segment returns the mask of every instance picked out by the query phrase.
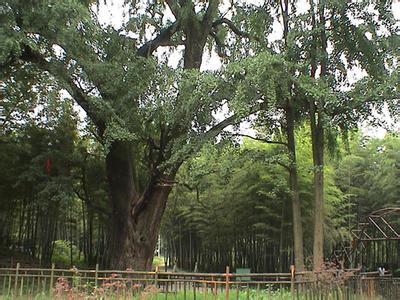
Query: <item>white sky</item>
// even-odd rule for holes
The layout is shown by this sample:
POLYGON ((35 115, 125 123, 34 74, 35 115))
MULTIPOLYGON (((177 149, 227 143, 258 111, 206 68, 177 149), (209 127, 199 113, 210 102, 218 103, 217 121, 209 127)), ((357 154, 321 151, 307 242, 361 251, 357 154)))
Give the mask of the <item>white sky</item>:
MULTIPOLYGON (((110 25, 118 29, 122 24, 128 20, 128 15, 124 9, 123 0, 110 0, 106 6, 101 0, 101 4, 98 10, 99 21, 105 25, 110 25)), ((222 65, 218 56, 214 51, 210 54, 206 51, 203 58, 202 70, 218 70, 222 65)), ((386 131, 384 128, 369 127, 366 121, 361 125, 363 133, 372 136, 383 137, 386 131)), ((176 67, 182 55, 182 49, 179 49, 171 53, 168 62, 171 67, 176 67)), ((282 27, 279 22, 275 22, 273 28, 273 32, 269 38, 269 42, 278 39, 282 36, 282 27)), ((349 71, 349 81, 354 82, 364 76, 360 69, 354 68, 349 71)), ((396 19, 400 21, 400 1, 396 0, 393 4, 393 13, 396 19)), ((253 134, 256 132, 250 129, 250 124, 244 122, 241 127, 241 131, 247 134, 253 134)), ((306 11, 309 7, 307 1, 303 0, 299 0, 299 12, 306 11)), ((387 112, 382 118, 386 119, 393 129, 400 130, 400 126, 391 121, 387 112)), ((174 18, 171 12, 165 14, 165 18, 173 20, 174 18)), ((261 0, 245 0, 241 2, 261 3, 261 0)), ((160 58, 165 51, 165 49, 160 49, 157 54, 160 58)))

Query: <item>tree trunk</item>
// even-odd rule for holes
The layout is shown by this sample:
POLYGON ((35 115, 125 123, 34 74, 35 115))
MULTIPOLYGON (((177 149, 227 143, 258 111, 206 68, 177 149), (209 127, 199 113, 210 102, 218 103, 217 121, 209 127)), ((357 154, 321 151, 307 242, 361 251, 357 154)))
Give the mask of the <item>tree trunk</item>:
MULTIPOLYGON (((138 270, 150 270, 160 228, 161 221, 172 186, 160 184, 160 180, 163 176, 154 168, 146 190, 141 196, 135 188, 133 162, 131 146, 125 142, 116 141, 112 145, 106 159, 106 164, 112 212, 110 231, 108 243, 108 265, 119 269, 132 268, 138 270)), ((202 21, 198 20, 193 4, 189 10, 191 15, 186 18, 183 28, 185 36, 184 69, 200 69, 204 49, 211 27, 211 19, 205 18, 215 14, 210 9, 202 21)), ((178 162, 174 172, 167 177, 169 182, 173 181, 177 170, 180 164, 178 162)), ((212 9, 216 11, 215 2, 212 9)))
MULTIPOLYGON (((324 240, 324 127, 323 122, 324 104, 322 98, 315 103, 313 99, 310 102, 310 120, 312 143, 314 174, 314 224, 313 264, 314 271, 322 267, 324 260, 323 246, 324 240)), ((320 77, 323 80, 327 74, 327 37, 325 31, 326 26, 325 13, 325 4, 322 0, 318 5, 319 24, 316 23, 316 14, 312 13, 312 23, 314 29, 319 27, 319 35, 314 35, 315 51, 312 58, 311 77, 315 78, 317 66, 317 58, 319 53, 320 77), (318 42, 320 45, 320 53, 317 52, 318 42)), ((311 1, 311 8, 314 12, 314 5, 311 1)))
POLYGON ((149 203, 145 210, 144 210, 135 218, 128 215, 126 221, 123 233, 117 240, 118 244, 114 243, 117 251, 112 256, 111 266, 120 269, 131 268, 135 270, 149 270, 151 269, 161 221, 167 200, 170 188, 158 187, 154 187, 148 199, 149 203))
POLYGON ((106 259, 106 264, 113 268, 120 269, 131 268, 135 270, 147 270, 151 269, 154 252, 156 245, 162 216, 164 212, 168 196, 172 187, 160 184, 157 180, 152 178, 148 187, 143 195, 139 196, 134 186, 133 173, 132 151, 131 146, 127 143, 117 141, 113 143, 106 158, 107 175, 109 183, 109 190, 112 210, 108 244, 108 262, 106 259))
MULTIPOLYGON (((200 69, 202 62, 203 54, 203 50, 207 41, 208 36, 212 26, 211 22, 208 18, 201 21, 198 18, 194 13, 186 21, 186 23, 183 29, 185 36, 184 66, 184 69, 200 69)), ((194 12, 194 7, 192 7, 192 11, 194 12)), ((217 6, 212 9, 216 10, 217 6)), ((210 12, 212 16, 213 13, 210 12)))
POLYGON ((184 57, 184 69, 200 69, 202 61, 203 50, 206 42, 207 36, 207 34, 201 33, 199 34, 192 34, 186 35, 186 39, 184 57))
POLYGON ((289 157, 290 161, 289 172, 289 182, 290 190, 292 194, 293 226, 294 252, 296 269, 299 271, 304 271, 304 259, 303 236, 302 218, 300 196, 299 198, 298 177, 297 167, 296 152, 295 141, 294 128, 294 113, 293 108, 291 103, 288 103, 286 110, 286 118, 287 124, 286 128, 288 147, 289 157))
MULTIPOLYGON (((324 260, 323 250, 324 232, 324 163, 323 148, 324 131, 322 126, 321 113, 317 113, 319 119, 316 123, 315 113, 312 113, 311 121, 312 141, 313 162, 314 168, 314 233, 313 256, 313 267, 315 271, 321 268, 324 260)), ((311 112, 316 111, 313 108, 311 112)))

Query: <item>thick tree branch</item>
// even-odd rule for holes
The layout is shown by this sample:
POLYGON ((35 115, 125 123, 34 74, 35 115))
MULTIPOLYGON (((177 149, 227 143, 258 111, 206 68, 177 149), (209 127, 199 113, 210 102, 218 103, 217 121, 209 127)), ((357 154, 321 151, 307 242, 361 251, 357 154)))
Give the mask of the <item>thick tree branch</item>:
POLYGON ((54 60, 50 61, 46 60, 39 52, 33 51, 29 46, 25 46, 20 58, 25 61, 28 61, 35 64, 43 70, 48 72, 58 79, 63 83, 65 88, 77 102, 87 114, 98 128, 100 131, 104 131, 105 127, 105 122, 95 111, 90 108, 90 104, 87 96, 83 90, 76 84, 71 76, 69 76, 68 71, 64 65, 60 62, 54 60))
POLYGON ((279 141, 275 141, 269 140, 262 138, 258 137, 254 137, 250 135, 244 134, 236 133, 232 135, 235 136, 237 136, 250 138, 251 139, 263 142, 263 143, 272 144, 282 145, 287 147, 288 146, 287 143, 279 141))
POLYGON ((244 114, 234 114, 229 117, 228 117, 219 123, 218 123, 208 130, 204 135, 205 137, 210 135, 210 137, 214 137, 220 133, 223 129, 230 125, 238 124, 240 122, 245 118, 262 110, 266 103, 260 103, 260 104, 256 106, 251 108, 251 110, 250 110, 244 114))
POLYGON ((217 54, 222 58, 227 56, 223 50, 225 46, 223 43, 214 31, 211 31, 210 34, 214 39, 217 47, 217 54))
POLYGON ((212 138, 216 136, 225 128, 230 125, 236 124, 236 123, 240 122, 243 118, 244 117, 240 117, 235 114, 218 123, 208 130, 204 135, 205 138, 212 138))
POLYGON ((140 56, 147 58, 159 47, 162 46, 169 46, 173 43, 171 43, 171 38, 179 29, 179 24, 178 22, 174 22, 174 23, 167 27, 161 30, 159 34, 152 40, 146 43, 138 49, 137 54, 140 56))
POLYGON ((233 32, 237 35, 243 37, 255 40, 260 42, 259 38, 251 35, 249 33, 242 31, 238 28, 236 26, 232 21, 226 18, 222 18, 213 22, 212 25, 213 28, 217 28, 219 26, 224 24, 228 26, 232 32, 233 32))
POLYGON ((203 21, 207 26, 207 27, 212 26, 212 21, 213 17, 217 12, 219 1, 220 0, 209 0, 209 3, 206 12, 204 16, 203 21))
POLYGON ((175 17, 177 21, 179 19, 180 13, 179 11, 180 9, 179 5, 176 0, 167 0, 165 1, 168 6, 175 17))
MULTIPOLYGON (((194 147, 192 147, 186 152, 182 153, 180 160, 177 161, 176 166, 180 166, 185 160, 195 153, 196 153, 200 150, 204 143, 204 141, 210 140, 214 138, 220 134, 225 127, 239 123, 245 116, 239 116, 235 114, 234 114, 213 126, 207 131, 198 137, 198 140, 194 143, 194 147)), ((253 111, 248 114, 249 115, 256 112, 257 111, 253 111)))

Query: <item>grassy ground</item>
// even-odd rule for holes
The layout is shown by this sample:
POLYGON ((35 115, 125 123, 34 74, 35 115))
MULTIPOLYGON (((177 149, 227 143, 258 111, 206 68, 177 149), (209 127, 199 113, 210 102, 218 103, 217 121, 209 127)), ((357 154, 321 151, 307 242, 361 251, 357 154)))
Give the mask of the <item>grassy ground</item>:
MULTIPOLYGON (((113 299, 117 300, 121 299, 142 300, 226 300, 225 292, 220 292, 216 294, 212 294, 210 289, 207 293, 197 291, 195 295, 192 290, 185 293, 182 291, 175 293, 170 293, 166 294, 155 290, 146 290, 136 294, 116 293, 105 293, 101 295, 91 295, 80 293, 72 293, 56 294, 51 296, 47 294, 26 295, 15 297, 13 295, 5 296, 0 295, 0 300, 14 300, 31 299, 38 300, 61 299, 113 299)), ((228 299, 231 300, 241 299, 246 300, 262 300, 266 299, 271 300, 277 300, 292 299, 291 291, 285 290, 276 291, 254 290, 250 289, 248 290, 230 290, 228 299)), ((371 298, 364 296, 349 295, 341 293, 329 293, 325 291, 319 291, 317 297, 317 293, 312 294, 296 294, 295 299, 303 300, 312 299, 321 299, 322 293, 324 293, 323 298, 327 300, 333 299, 338 300, 378 300, 383 298, 371 298)))

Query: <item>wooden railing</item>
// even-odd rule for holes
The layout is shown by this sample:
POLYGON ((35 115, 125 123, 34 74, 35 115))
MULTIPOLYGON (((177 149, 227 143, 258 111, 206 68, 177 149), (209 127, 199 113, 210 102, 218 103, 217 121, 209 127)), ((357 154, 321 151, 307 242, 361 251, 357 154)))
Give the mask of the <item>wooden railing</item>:
POLYGON ((19 264, 14 268, 0 268, 0 296, 23 296, 30 298, 39 295, 47 295, 51 298, 64 297, 105 297, 138 299, 208 299, 316 299, 322 297, 326 299, 355 299, 360 296, 363 300, 378 295, 385 296, 385 299, 400 299, 400 280, 389 277, 377 277, 372 274, 346 271, 346 276, 335 270, 321 274, 310 272, 271 273, 234 274, 227 268, 225 273, 191 273, 161 272, 157 270, 152 272, 144 272, 129 270, 100 270, 97 266, 94 270, 62 269, 56 269, 54 265, 50 269, 34 268, 25 268, 19 264))

